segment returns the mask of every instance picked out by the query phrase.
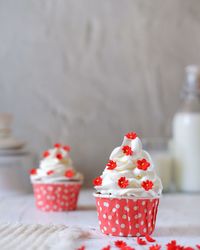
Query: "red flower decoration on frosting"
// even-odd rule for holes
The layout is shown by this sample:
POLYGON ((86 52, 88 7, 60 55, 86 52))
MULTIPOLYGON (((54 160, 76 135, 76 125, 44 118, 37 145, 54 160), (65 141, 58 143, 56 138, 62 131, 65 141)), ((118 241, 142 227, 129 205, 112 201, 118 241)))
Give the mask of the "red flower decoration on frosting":
POLYGON ((81 246, 81 247, 76 250, 85 250, 85 246, 81 246))
POLYGON ((138 135, 134 132, 130 132, 125 135, 128 139, 132 139, 132 140, 136 138, 137 136, 138 135))
POLYGON ((63 145, 63 149, 68 152, 72 149, 71 148, 69 145, 65 145, 64 147, 63 145))
POLYGON ((149 180, 144 181, 142 183, 142 187, 147 191, 152 189, 153 187, 153 182, 149 180))
POLYGON ((61 144, 59 143, 57 143, 55 144, 54 145, 55 148, 60 148, 61 146, 61 144))
POLYGON ((55 173, 54 172, 53 170, 49 170, 47 173, 47 175, 51 175, 55 173))
POLYGON ((56 158, 60 160, 64 159, 63 158, 62 154, 61 153, 57 153, 59 154, 56 154, 56 158))
POLYGON ((111 160, 109 160, 109 161, 106 166, 107 166, 108 171, 109 170, 112 170, 116 168, 117 167, 117 163, 115 161, 111 160))
POLYGON ((160 250, 161 249, 161 245, 155 244, 157 245, 153 245, 149 247, 149 250, 160 250))
POLYGON ((34 169, 34 168, 30 170, 30 175, 36 175, 37 173, 37 169, 34 169))
POLYGON ((198 250, 200 250, 200 244, 197 244, 196 246, 198 250))
POLYGON ((70 169, 66 171, 65 174, 66 177, 71 178, 74 176, 74 171, 71 169, 70 169))
POLYGON ((45 158, 49 156, 51 154, 47 151, 46 150, 43 154, 44 159, 45 158))
POLYGON ((117 240, 116 242, 115 240, 115 246, 121 249, 123 247, 127 246, 126 242, 125 242, 121 240, 117 240))
POLYGON ((124 145, 122 149, 124 153, 124 154, 128 155, 132 155, 133 153, 133 152, 130 146, 126 145, 125 146, 124 145))
POLYGON ((137 163, 137 168, 142 170, 146 171, 150 165, 150 163, 145 159, 141 159, 143 160, 138 160, 137 163))
POLYGON ((99 175, 99 177, 95 178, 93 181, 94 186, 101 186, 102 184, 102 179, 99 175))
POLYGON ((129 185, 129 181, 125 178, 127 177, 121 177, 118 181, 118 186, 121 188, 125 188, 129 185))

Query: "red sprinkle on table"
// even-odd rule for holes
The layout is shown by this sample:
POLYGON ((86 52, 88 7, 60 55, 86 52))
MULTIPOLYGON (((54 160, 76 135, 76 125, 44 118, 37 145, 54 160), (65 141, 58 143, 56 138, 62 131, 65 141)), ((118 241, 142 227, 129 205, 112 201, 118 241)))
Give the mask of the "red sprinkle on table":
POLYGON ((146 241, 139 237, 137 237, 137 243, 140 245, 146 245, 147 244, 146 241))
POLYGON ((132 139, 132 140, 136 138, 137 136, 138 135, 134 132, 130 132, 125 135, 128 139, 132 139))
POLYGON ((135 249, 129 246, 124 246, 126 247, 122 247, 121 250, 135 250, 135 249))
POLYGON ((154 242, 157 241, 148 235, 145 236, 145 237, 148 242, 154 242))
POLYGON ((57 143, 55 144, 54 145, 55 148, 60 148, 61 146, 61 144, 59 143, 57 143))
POLYGON ((118 181, 118 186, 121 188, 126 188, 129 184, 128 178, 127 180, 126 177, 121 177, 118 181))
POLYGON ((149 247, 149 250, 160 250, 161 249, 161 245, 155 244, 157 245, 153 245, 149 247))
POLYGON ((109 244, 108 246, 107 246, 101 249, 104 250, 110 250, 111 248, 109 244))
POLYGON ((96 186, 101 186, 102 184, 102 178, 100 176, 96 178, 93 180, 93 185, 96 186))
POLYGON ((109 170, 112 170, 116 168, 117 167, 117 163, 115 161, 111 160, 109 160, 109 161, 106 166, 107 166, 108 171, 109 170))
POLYGON ((150 165, 150 163, 145 159, 141 159, 143 160, 138 160, 137 163, 137 168, 142 170, 146 171, 150 165))
POLYGON ((115 246, 119 248, 121 248, 127 246, 126 242, 122 241, 123 240, 118 240, 116 241, 115 242, 115 246))
POLYGON ((152 189, 153 187, 153 182, 149 180, 144 181, 142 183, 142 187, 147 191, 152 189))
POLYGON ((132 155, 133 153, 133 152, 130 146, 126 145, 124 146, 123 146, 122 150, 124 154, 128 156, 128 155, 132 155))

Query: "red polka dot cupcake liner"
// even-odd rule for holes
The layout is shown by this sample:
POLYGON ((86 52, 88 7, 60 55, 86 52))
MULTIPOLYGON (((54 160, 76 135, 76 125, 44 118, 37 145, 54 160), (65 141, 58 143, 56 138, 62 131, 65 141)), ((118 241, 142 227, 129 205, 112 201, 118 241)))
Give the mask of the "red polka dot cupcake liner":
POLYGON ((77 208, 77 204, 79 193, 81 187, 81 183, 79 182, 74 183, 70 182, 71 183, 33 183, 33 187, 36 205, 37 208, 43 211, 48 212, 55 211, 53 212, 66 211, 74 210, 77 208))
POLYGON ((111 198, 106 196, 95 194, 97 210, 100 228, 101 232, 105 234, 114 236, 135 237, 143 236, 152 234, 154 230, 155 226, 157 213, 159 202, 159 198, 115 198, 111 198))

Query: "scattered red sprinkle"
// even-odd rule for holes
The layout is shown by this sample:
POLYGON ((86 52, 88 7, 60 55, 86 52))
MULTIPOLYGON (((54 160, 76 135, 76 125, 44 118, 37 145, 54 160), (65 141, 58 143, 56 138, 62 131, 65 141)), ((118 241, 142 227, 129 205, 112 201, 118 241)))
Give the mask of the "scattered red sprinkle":
POLYGON ((102 184, 102 178, 100 176, 96 178, 93 180, 93 185, 96 186, 101 186, 102 184))
POLYGON ((175 250, 177 246, 177 244, 175 240, 173 240, 167 244, 166 245, 167 249, 170 250, 175 250))
POLYGON ((134 132, 130 132, 125 135, 128 139, 132 139, 132 140, 136 138, 137 136, 138 135, 134 132))
POLYGON ((125 178, 127 177, 121 177, 118 181, 118 186, 121 188, 125 188, 129 185, 129 181, 125 178))
POLYGON ((137 163, 137 168, 142 170, 146 171, 150 165, 150 163, 145 159, 141 159, 143 160, 138 160, 137 163))
POLYGON ((122 241, 123 240, 118 240, 116 241, 115 242, 115 246, 119 248, 121 248, 127 246, 126 242, 122 241))
POLYGON ((65 145, 64 147, 63 145, 63 149, 68 152, 72 149, 71 148, 69 145, 65 145))
POLYGON ((135 250, 135 249, 129 246, 124 246, 126 247, 122 247, 121 250, 135 250))
POLYGON ((74 172, 72 169, 70 169, 66 171, 65 174, 66 177, 71 178, 73 177, 75 173, 74 172))
POLYGON ((125 155, 132 155, 133 153, 133 152, 130 146, 126 145, 124 147, 123 145, 122 151, 123 151, 125 155))
POLYGON ((111 160, 109 160, 109 161, 106 166, 107 166, 108 171, 109 170, 112 170, 116 168, 117 167, 117 163, 115 161, 111 160))
POLYGON ((76 250, 85 250, 85 246, 81 246, 81 247, 76 250))
POLYGON ((55 144, 54 145, 55 148, 60 148, 61 146, 61 144, 57 143, 55 144))
POLYGON ((153 182, 149 180, 144 181, 142 183, 142 187, 147 191, 152 189, 153 187, 153 182))
POLYGON ((145 237, 148 242, 154 242, 157 241, 148 235, 145 236, 145 237))
POLYGON ((110 250, 111 248, 109 244, 108 246, 107 246, 101 249, 104 250, 110 250))
POLYGON ((146 241, 139 237, 137 237, 137 243, 140 245, 146 245, 147 244, 146 241))
POLYGON ((196 246, 198 250, 200 250, 200 244, 197 244, 196 246))
POLYGON ((57 159, 62 160, 63 158, 62 154, 61 153, 57 153, 56 156, 57 159))
POLYGON ((34 169, 34 168, 30 170, 30 175, 36 175, 37 173, 37 169, 34 169))
POLYGON ((43 154, 44 159, 45 158, 49 156, 51 154, 47 151, 46 150, 43 154))
POLYGON ((161 249, 161 245, 155 244, 157 245, 153 245, 149 247, 149 250, 160 250, 161 249))
POLYGON ((53 170, 49 170, 47 173, 47 175, 51 175, 55 173, 54 172, 53 170))

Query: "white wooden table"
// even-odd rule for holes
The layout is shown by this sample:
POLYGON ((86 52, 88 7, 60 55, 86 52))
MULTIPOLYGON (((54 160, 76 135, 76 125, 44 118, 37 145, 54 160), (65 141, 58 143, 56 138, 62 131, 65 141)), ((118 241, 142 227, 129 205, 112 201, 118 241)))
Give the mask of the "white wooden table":
MULTIPOLYGON (((113 245, 114 241, 120 238, 107 236, 100 233, 99 229, 95 205, 95 201, 92 195, 92 190, 83 190, 80 196, 78 210, 71 212, 66 212, 47 213, 37 210, 34 204, 34 200, 33 195, 16 195, 5 197, 0 197, 0 249, 26 249, 27 245, 29 249, 67 249, 72 250, 83 244, 90 250, 99 250, 104 246, 109 244, 113 245)), ((172 239, 176 239, 181 244, 189 245, 194 247, 196 244, 200 244, 200 194, 193 195, 185 194, 167 194, 162 196, 157 219, 157 224, 154 236, 159 244, 163 244, 163 246, 172 239)), ((136 249, 147 249, 150 245, 143 247, 138 246, 134 238, 121 238, 126 241, 136 249)), ((110 249, 116 249, 113 247, 110 249)))

